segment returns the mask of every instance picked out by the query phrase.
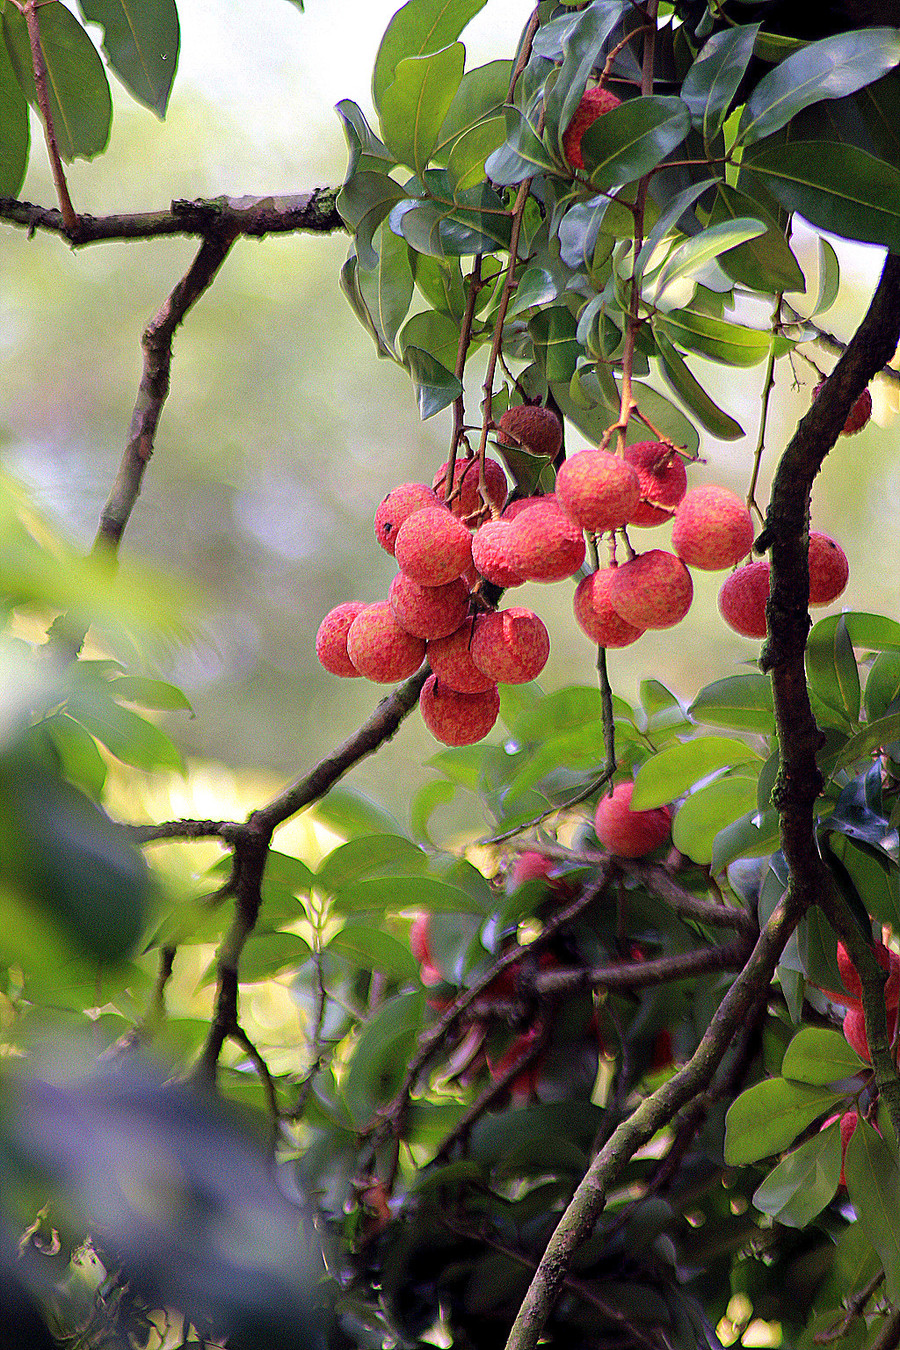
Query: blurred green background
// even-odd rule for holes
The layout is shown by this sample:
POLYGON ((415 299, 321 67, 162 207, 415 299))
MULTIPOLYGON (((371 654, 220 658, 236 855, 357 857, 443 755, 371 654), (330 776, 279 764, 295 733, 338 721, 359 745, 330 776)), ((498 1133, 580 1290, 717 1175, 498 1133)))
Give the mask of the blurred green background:
MULTIPOLYGON (((396 569, 372 537, 372 514, 396 482, 430 478, 447 453, 450 412, 421 423, 405 372, 380 360, 337 287, 348 240, 337 235, 242 240, 176 337, 171 390, 140 500, 124 537, 127 554, 173 570, 195 589, 196 636, 185 644, 146 654, 154 672, 183 686, 197 715, 172 717, 168 728, 187 755, 292 779, 353 732, 386 690, 325 674, 316 661, 313 636, 325 611, 344 600, 382 598, 396 569)), ((343 180, 346 155, 333 102, 350 96, 370 112, 368 82, 377 44, 396 4, 307 0, 305 14, 286 0, 182 0, 182 58, 167 119, 162 124, 117 89, 111 149, 94 162, 73 164, 68 178, 76 208, 96 214, 164 206, 171 198, 300 191, 343 180)), ((81 547, 88 548, 124 445, 140 373, 142 328, 191 262, 195 240, 95 245, 73 254, 59 239, 0 224, 0 461, 81 547)), ((842 606, 898 614, 897 535, 900 501, 896 384, 877 381, 874 420, 862 434, 839 442, 813 492, 813 524, 841 541, 852 566, 842 606)), ((687 621, 608 657, 615 690, 631 699, 643 677, 655 677, 689 700, 704 683, 754 661, 759 647, 727 630, 715 609, 721 574, 695 575, 695 602, 687 621)), ((725 446, 707 438, 690 482, 718 481, 744 492, 752 465, 763 374, 695 363, 714 397, 742 421, 748 436, 725 446)), ((414 789, 431 777, 426 760, 439 749, 414 715, 389 747, 356 768, 348 781, 405 816, 414 789)), ((571 618, 572 583, 518 589, 514 602, 533 606, 551 630, 552 653, 541 687, 594 682, 595 653, 571 618)), ((779 361, 759 501, 764 507, 775 458, 811 398, 815 375, 804 361, 779 361)), ((466 35, 470 64, 512 53, 531 6, 518 0, 491 0, 466 35)), ((878 266, 878 252, 839 246, 846 286, 824 324, 846 338, 867 304, 878 266)), ((38 135, 22 197, 47 205, 55 199, 38 135)), ((816 248, 810 235, 797 248, 815 294, 816 248)), ((468 420, 477 418, 479 369, 469 381, 468 420)), ((666 529, 636 534, 649 546, 666 546, 666 529)), ((820 351, 812 355, 827 372, 834 358, 820 351)))

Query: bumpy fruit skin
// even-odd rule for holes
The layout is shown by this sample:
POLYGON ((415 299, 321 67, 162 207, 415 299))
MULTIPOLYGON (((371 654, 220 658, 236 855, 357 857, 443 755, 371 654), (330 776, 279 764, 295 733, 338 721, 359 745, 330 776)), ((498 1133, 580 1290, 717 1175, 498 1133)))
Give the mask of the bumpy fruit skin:
POLYGON ((315 641, 317 657, 324 668, 333 674, 344 677, 359 677, 360 673, 352 663, 347 653, 347 636, 351 625, 355 619, 367 606, 365 602, 346 602, 332 609, 323 619, 318 629, 315 641))
POLYGON ((584 163, 581 151, 581 139, 588 127, 601 116, 619 105, 621 101, 613 93, 599 86, 586 89, 563 136, 562 143, 565 159, 573 168, 584 170, 584 163))
POLYGON ((630 806, 634 783, 624 782, 615 787, 611 796, 601 796, 596 810, 595 827, 598 840, 612 855, 629 858, 641 857, 654 850, 669 837, 672 817, 669 808, 664 806, 644 811, 631 811, 630 806))
POLYGON ((455 691, 432 675, 426 681, 420 697, 420 710, 426 725, 438 741, 451 746, 474 744, 488 734, 497 719, 500 705, 499 692, 494 684, 488 692, 468 694, 455 691))
POLYGON ((470 647, 473 634, 473 624, 470 619, 449 636, 428 642, 426 653, 432 671, 441 683, 460 693, 487 693, 497 682, 485 675, 473 662, 470 652, 470 647))
POLYGON ((720 590, 718 600, 720 612, 728 626, 743 636, 753 639, 765 638, 766 634, 766 604, 769 593, 769 559, 758 559, 738 569, 727 578, 720 590))
POLYGON ((408 577, 422 586, 440 586, 460 577, 471 564, 471 536, 463 523, 443 507, 439 507, 414 512, 402 524, 396 538, 395 555, 398 565, 408 577))
POLYGON ((694 487, 684 496, 675 513, 671 543, 675 551, 687 565, 703 570, 719 570, 734 566, 751 551, 754 534, 752 518, 745 502, 729 489, 714 485, 694 487))
POLYGON ((687 491, 687 477, 684 462, 673 447, 663 442, 653 441, 636 443, 625 448, 624 457, 637 474, 640 487, 640 499, 628 523, 640 527, 653 527, 670 519, 687 491))
POLYGON ((524 580, 508 563, 509 530, 512 523, 505 518, 487 521, 476 530, 472 540, 472 555, 473 563, 479 574, 490 582, 505 589, 523 584, 524 580))
POLYGON ((609 593, 614 568, 608 568, 593 573, 583 579, 576 589, 573 602, 575 618, 582 630, 590 640, 605 648, 619 648, 627 646, 636 641, 645 631, 625 621, 613 608, 609 593))
POLYGON ((507 504, 501 517, 504 522, 512 521, 525 511, 537 506, 546 508, 551 507, 563 514, 555 493, 550 493, 542 496, 534 496, 517 499, 507 504))
POLYGON ((389 590, 389 600, 395 617, 400 625, 413 636, 427 640, 444 637, 455 631, 464 622, 468 609, 470 596, 466 582, 458 578, 442 586, 422 587, 401 572, 394 577, 389 590))
POLYGON ((513 684, 524 683, 536 678, 546 663, 550 649, 550 640, 546 627, 538 616, 522 606, 509 609, 481 615, 476 624, 471 645, 472 660, 483 673, 495 681, 513 684))
MULTIPOLYGON (((873 405, 870 391, 866 388, 853 405, 842 429, 841 434, 846 435, 854 434, 862 430, 868 423, 871 417, 873 405)), ((824 381, 816 385, 813 396, 815 400, 818 397, 824 385, 824 381)))
POLYGON ((636 472, 624 459, 603 450, 586 450, 577 453, 563 463, 557 474, 556 494, 563 511, 584 530, 602 532, 623 526, 629 521, 640 500, 640 483, 636 472))
POLYGON ((819 532, 810 532, 808 557, 809 569, 809 602, 811 606, 826 605, 838 598, 845 588, 849 577, 849 563, 840 546, 828 536, 819 532))
POLYGON ((510 567, 525 579, 546 583, 551 583, 568 578, 578 571, 584 561, 586 548, 581 531, 554 503, 543 504, 546 499, 540 498, 534 505, 514 515, 507 538, 507 557, 510 567))
POLYGON ((380 545, 390 554, 394 554, 396 535, 401 525, 409 515, 419 510, 442 506, 441 500, 433 490, 423 483, 403 483, 392 489, 382 501, 376 511, 374 520, 375 534, 380 545))
POLYGON ((397 623, 389 601, 381 601, 367 607, 355 618, 348 631, 347 648, 349 658, 359 673, 372 681, 380 683, 395 683, 410 676, 418 669, 425 657, 425 641, 410 634, 397 623))
POLYGON ((517 405, 507 409, 502 415, 498 424, 498 439, 501 444, 521 446, 534 454, 554 459, 562 446, 562 423, 551 409, 538 405, 517 405))
MULTIPOLYGON (((477 458, 456 459, 453 478, 455 490, 462 483, 461 489, 450 504, 451 512, 459 518, 464 519, 479 511, 483 505, 478 487, 479 471, 477 458)), ((484 463, 485 489, 488 507, 501 510, 508 494, 508 484, 503 468, 496 460, 486 456, 484 463)), ((433 483, 433 489, 445 499, 449 461, 445 461, 435 476, 433 483)))
POLYGON ((633 558, 615 569, 609 584, 609 595, 613 608, 628 624, 641 629, 664 629, 675 625, 687 614, 693 595, 693 583, 685 564, 673 554, 663 550, 651 550, 633 558))

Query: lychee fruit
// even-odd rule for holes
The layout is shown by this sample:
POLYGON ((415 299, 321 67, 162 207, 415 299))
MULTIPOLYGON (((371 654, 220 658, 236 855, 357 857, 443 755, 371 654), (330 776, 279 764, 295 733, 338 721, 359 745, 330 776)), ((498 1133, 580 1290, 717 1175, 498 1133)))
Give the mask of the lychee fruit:
POLYGON ((612 606, 609 593, 614 567, 592 573, 583 579, 576 589, 573 602, 575 618, 584 633, 599 646, 610 648, 624 647, 636 641, 642 634, 643 630, 625 621, 612 606))
POLYGON ((649 810, 631 810, 630 805, 634 786, 633 782, 627 781, 617 785, 611 795, 602 796, 598 802, 595 818, 595 829, 599 842, 614 856, 632 858, 641 857, 654 850, 670 836, 672 813, 666 805, 649 810))
POLYGON ((539 498, 535 504, 515 515, 506 538, 508 563, 514 572, 526 579, 546 583, 555 582, 570 577, 582 566, 585 556, 585 544, 580 528, 553 503, 543 504, 545 499, 539 498))
POLYGON ((497 520, 488 520, 477 529, 472 539, 472 555, 473 563, 479 574, 488 581, 504 589, 523 584, 524 579, 508 563, 508 539, 511 523, 505 516, 497 520))
POLYGON ((365 607, 351 623, 347 637, 347 651, 350 660, 360 674, 373 681, 381 683, 395 683, 413 674, 425 659, 425 642, 407 632, 396 620, 389 601, 385 600, 365 607))
POLYGON ((473 744, 482 739, 491 730, 499 714, 500 700, 496 684, 484 693, 466 693, 455 691, 432 674, 426 681, 421 692, 419 704, 423 719, 434 737, 446 745, 457 746, 473 744))
POLYGON ((501 416, 497 429, 499 442, 506 445, 521 446, 529 452, 553 460, 559 452, 562 444, 562 424, 556 414, 550 409, 540 405, 523 405, 510 406, 501 416))
POLYGON ((536 506, 555 508, 561 512, 561 508, 555 493, 549 493, 544 495, 519 498, 508 503, 505 507, 501 518, 507 523, 516 518, 524 511, 536 506))
POLYGON ((604 87, 596 86, 585 90, 563 135, 562 142, 563 152, 566 160, 573 168, 584 170, 585 166, 581 151, 581 139, 588 127, 601 116, 618 106, 622 101, 604 87))
POLYGON ((394 615, 400 625, 415 637, 429 639, 445 637, 461 626, 468 612, 470 593, 465 581, 459 578, 440 586, 420 586, 401 571, 393 578, 388 596, 394 615))
POLYGON ((693 597, 693 585, 690 574, 682 560, 671 553, 656 549, 638 555, 613 570, 609 583, 609 597, 614 610, 628 623, 637 628, 663 629, 676 625, 687 613, 693 597))
POLYGON ((606 451, 596 449, 581 451, 565 461, 558 471, 556 483, 556 494, 563 511, 585 531, 602 532, 623 526, 629 521, 640 500, 640 482, 634 468, 623 459, 606 451))
POLYGON ((826 605, 838 598, 845 588, 849 577, 849 563, 842 549, 832 538, 820 532, 810 532, 808 557, 809 571, 809 602, 811 606, 826 605))
POLYGON ((544 855, 534 850, 526 850, 516 856, 507 878, 507 891, 512 892, 530 881, 540 881, 545 883, 548 890, 560 900, 571 899, 575 893, 571 884, 563 877, 554 877, 553 872, 556 864, 544 855))
POLYGON ((470 649, 473 662, 484 674, 497 681, 513 684, 524 683, 536 678, 546 663, 550 649, 549 634, 541 619, 530 610, 522 607, 515 607, 482 615, 476 621, 470 649))
POLYGON ((359 677, 360 673, 352 663, 347 653, 347 635, 353 621, 367 606, 366 602, 345 602, 332 609, 323 619, 316 634, 315 645, 317 656, 324 668, 333 674, 344 677, 359 677))
POLYGON ((758 639, 766 636, 766 604, 768 599, 770 570, 768 559, 763 558, 749 563, 739 568, 728 577, 721 587, 718 598, 719 610, 726 623, 735 631, 748 638, 758 639))
MULTIPOLYGON (((873 406, 871 394, 868 388, 862 392, 853 405, 840 434, 847 435, 855 434, 864 428, 870 420, 873 406)), ((818 398, 825 382, 823 381, 816 385, 813 395, 814 399, 818 398)))
MULTIPOLYGON (((449 505, 453 514, 462 519, 469 518, 484 506, 479 490, 479 463, 477 457, 456 459, 453 477, 454 495, 449 505)), ((508 485, 505 473, 499 462, 489 457, 484 458, 484 475, 485 491, 488 507, 498 510, 502 508, 508 494, 508 485)), ((445 500, 449 461, 445 461, 435 476, 433 483, 434 490, 445 500)))
POLYGON ((441 500, 433 490, 423 483, 404 483, 393 488, 383 499, 376 511, 374 520, 376 537, 380 545, 393 556, 397 531, 408 516, 417 510, 442 506, 441 500))
POLYGON ((687 491, 687 477, 684 462, 673 446, 664 442, 648 441, 627 446, 623 456, 636 472, 640 487, 640 499, 628 523, 640 527, 653 527, 671 518, 675 509, 687 491))
POLYGON ((687 565, 703 570, 719 570, 733 566, 750 552, 754 536, 753 522, 747 505, 737 494, 726 488, 715 485, 693 487, 684 497, 675 513, 671 543, 675 551, 687 565))
POLYGON ((491 689, 496 682, 479 669, 472 660, 470 649, 473 632, 473 623, 479 622, 470 620, 448 636, 431 641, 427 644, 426 655, 433 672, 442 683, 460 693, 484 693, 491 689))
POLYGON ((471 536, 463 523, 443 506, 419 510, 407 517, 398 531, 395 546, 395 557, 402 571, 421 586, 440 586, 460 577, 471 564, 471 536))

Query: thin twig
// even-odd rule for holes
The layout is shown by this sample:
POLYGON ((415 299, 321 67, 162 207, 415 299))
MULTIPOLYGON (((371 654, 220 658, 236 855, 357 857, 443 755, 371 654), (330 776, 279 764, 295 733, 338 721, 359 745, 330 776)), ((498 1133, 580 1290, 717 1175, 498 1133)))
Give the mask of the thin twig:
POLYGON ((52 174, 61 210, 61 217, 67 233, 74 234, 78 228, 78 217, 71 200, 59 151, 50 104, 47 71, 41 43, 38 10, 40 0, 25 0, 22 9, 26 24, 31 52, 36 96, 42 119, 52 174))

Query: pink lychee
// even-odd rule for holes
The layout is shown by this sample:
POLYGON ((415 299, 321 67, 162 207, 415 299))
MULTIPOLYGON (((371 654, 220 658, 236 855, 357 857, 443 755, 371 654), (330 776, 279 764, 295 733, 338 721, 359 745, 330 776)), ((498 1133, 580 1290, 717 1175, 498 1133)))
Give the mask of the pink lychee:
POLYGON ((524 511, 536 506, 551 507, 562 511, 555 493, 549 493, 544 495, 520 498, 508 503, 505 507, 501 518, 506 522, 513 520, 524 511))
POLYGON ((397 531, 408 516, 416 511, 441 506, 441 500, 433 490, 423 483, 404 483, 393 488, 383 499, 375 513, 375 535, 380 545, 393 556, 397 531))
POLYGON ((672 816, 669 807, 663 806, 648 810, 631 810, 630 805, 634 786, 633 782, 627 781, 617 785, 611 795, 603 795, 598 802, 595 818, 595 827, 598 840, 611 854, 621 857, 641 857, 655 849, 669 837, 672 816))
POLYGON ((394 577, 389 590, 389 600, 395 617, 400 625, 415 637, 429 639, 445 637, 461 626, 468 611, 470 593, 466 584, 460 577, 441 586, 421 586, 401 572, 394 577))
POLYGON ((640 554, 613 570, 609 585, 609 596, 612 606, 623 619, 634 627, 660 629, 674 626, 687 614, 693 595, 693 585, 689 572, 681 559, 666 551, 657 549, 640 554))
POLYGON ((580 451, 564 462, 557 473, 556 494, 566 515, 583 529, 592 532, 602 532, 623 526, 629 521, 640 500, 640 482, 634 468, 623 459, 606 451, 597 449, 580 451))
POLYGON ((395 557, 402 571, 421 586, 440 586, 460 577, 471 563, 471 536, 463 523, 442 506, 415 511, 402 524, 397 534, 395 546, 395 557))
POLYGON ((583 565, 585 554, 585 543, 580 529, 554 504, 542 505, 544 499, 538 499, 537 503, 515 515, 505 540, 508 565, 518 574, 527 580, 549 583, 565 579, 573 575, 583 565))
POLYGON ((601 116, 618 106, 622 100, 600 85, 585 90, 563 135, 562 142, 563 151, 566 161, 574 168, 581 170, 585 168, 581 150, 582 137, 589 126, 601 116))
POLYGON ((808 557, 809 569, 809 602, 811 606, 826 605, 838 598, 845 588, 849 577, 849 564, 843 551, 833 539, 821 532, 810 532, 808 557))
POLYGON ((498 716, 500 704, 499 693, 495 684, 485 693, 464 693, 453 690, 432 674, 426 681, 420 696, 420 708, 423 719, 435 738, 447 745, 458 746, 472 744, 480 740, 490 731, 498 716))
POLYGON ((592 641, 605 648, 617 648, 629 645, 637 640, 644 630, 624 621, 612 606, 609 591, 614 569, 610 568, 592 573, 583 579, 576 589, 573 602, 575 618, 583 631, 592 641))
POLYGON ((476 666, 471 657, 470 648, 473 632, 473 621, 468 621, 449 636, 428 642, 426 653, 432 671, 442 683, 460 693, 485 693, 495 685, 496 681, 487 676, 476 666))
POLYGON ((671 518, 675 509, 687 491, 687 477, 684 462, 673 446, 664 442, 648 441, 627 446, 623 456, 636 472, 640 487, 640 499, 632 514, 628 523, 640 527, 653 527, 671 518))
POLYGON ((754 536, 753 522, 747 504, 731 490, 715 485, 704 485, 693 488, 684 496, 675 513, 672 536, 673 549, 688 565, 703 570, 719 570, 733 566, 750 552, 754 536))
POLYGON ((381 683, 394 683, 406 678, 418 669, 425 657, 425 642, 407 632, 396 620, 389 601, 385 600, 368 606, 359 613, 350 626, 347 638, 347 652, 352 663, 360 674, 373 681, 381 683))
POLYGON ((503 588, 515 587, 522 584, 524 580, 508 563, 508 541, 510 522, 504 517, 497 520, 488 520, 477 529, 472 539, 472 555, 473 563, 480 575, 490 582, 503 588))
POLYGON ((550 648, 549 634, 541 619, 530 610, 521 606, 481 615, 476 623, 471 645, 471 657, 476 666, 493 680, 513 684, 524 683, 536 678, 546 663, 550 648))
POLYGON ((725 622, 735 631, 748 638, 758 639, 766 637, 766 604, 769 594, 769 581, 770 571, 768 559, 763 558, 749 563, 739 568, 726 579, 719 592, 718 605, 725 622))
MULTIPOLYGON (((477 457, 456 460, 453 477, 454 491, 459 490, 450 503, 450 508, 455 516, 464 519, 479 511, 484 504, 479 491, 479 466, 477 457)), ((502 466, 494 458, 484 457, 484 480, 487 505, 498 510, 502 508, 508 493, 508 483, 502 466)), ((433 483, 434 490, 445 499, 449 461, 445 461, 435 476, 433 483)))
POLYGON ((352 663, 347 653, 347 635, 354 620, 367 606, 365 602, 345 602, 331 610, 323 619, 317 632, 315 643, 317 657, 324 668, 333 674, 344 677, 359 677, 360 673, 352 663))

